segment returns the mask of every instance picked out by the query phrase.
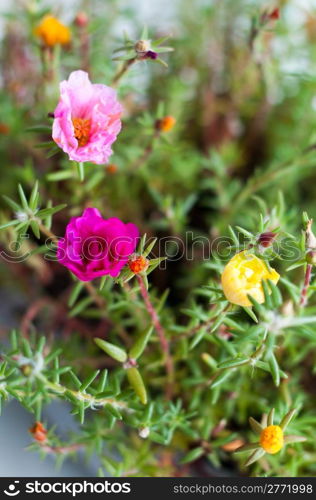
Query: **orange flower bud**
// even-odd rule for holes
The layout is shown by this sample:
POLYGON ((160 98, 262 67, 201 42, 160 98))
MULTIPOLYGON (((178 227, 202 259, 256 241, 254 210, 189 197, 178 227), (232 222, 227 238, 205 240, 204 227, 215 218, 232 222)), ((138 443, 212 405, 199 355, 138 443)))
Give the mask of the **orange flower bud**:
POLYGON ((44 427, 42 423, 38 421, 39 422, 35 422, 34 426, 32 426, 29 430, 35 440, 39 442, 46 442, 47 438, 47 431, 44 427))
POLYGON ((280 451, 284 444, 284 440, 283 431, 281 427, 276 425, 270 425, 262 430, 260 437, 260 445, 266 452, 270 454, 274 454, 280 451))
POLYGON ((0 125, 0 134, 7 135, 9 134, 10 130, 9 126, 4 123, 1 122, 0 125))
POLYGON ((42 20, 40 24, 35 28, 34 33, 38 38, 40 38, 45 46, 52 47, 58 44, 62 45, 66 45, 70 42, 71 38, 71 34, 69 28, 63 24, 57 19, 50 15, 46 15, 42 20))
POLYGON ((161 119, 156 121, 156 129, 162 132, 169 132, 174 126, 176 122, 176 120, 173 116, 169 115, 161 119))
POLYGON ((136 256, 130 260, 128 264, 131 271, 135 274, 137 274, 143 271, 146 271, 148 267, 149 263, 149 262, 145 257, 141 256, 136 256))
POLYGON ((117 172, 118 168, 116 164, 108 164, 106 167, 106 169, 107 173, 111 174, 115 174, 117 172))

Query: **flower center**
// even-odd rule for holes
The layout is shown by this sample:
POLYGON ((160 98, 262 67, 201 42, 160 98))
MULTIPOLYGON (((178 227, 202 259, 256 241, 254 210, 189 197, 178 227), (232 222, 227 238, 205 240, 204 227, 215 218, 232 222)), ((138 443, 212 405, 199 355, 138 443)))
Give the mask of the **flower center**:
POLYGON ((79 147, 85 146, 88 142, 89 141, 91 125, 91 119, 73 118, 72 121, 74 128, 74 134, 76 139, 77 139, 79 147))
POLYGON ((82 257, 84 261, 88 263, 91 262, 103 261, 107 254, 107 244, 104 238, 96 236, 90 236, 84 240, 82 247, 82 257))

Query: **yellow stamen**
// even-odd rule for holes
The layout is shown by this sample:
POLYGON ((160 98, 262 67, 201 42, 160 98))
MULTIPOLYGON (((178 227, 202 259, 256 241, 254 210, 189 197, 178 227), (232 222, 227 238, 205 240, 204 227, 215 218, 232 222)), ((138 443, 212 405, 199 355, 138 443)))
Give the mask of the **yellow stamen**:
POLYGON ((78 141, 79 148, 80 147, 84 146, 88 143, 90 135, 91 121, 90 119, 74 118, 73 117, 72 121, 74 128, 74 133, 75 137, 78 141))

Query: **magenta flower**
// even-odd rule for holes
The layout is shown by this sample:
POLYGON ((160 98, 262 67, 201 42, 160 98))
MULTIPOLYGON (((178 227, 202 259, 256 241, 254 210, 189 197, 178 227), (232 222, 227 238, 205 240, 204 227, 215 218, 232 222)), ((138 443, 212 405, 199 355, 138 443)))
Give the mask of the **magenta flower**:
POLYGON ((121 128, 120 116, 122 112, 122 108, 116 97, 116 91, 104 84, 92 84, 86 72, 79 70, 71 73, 68 80, 60 83, 60 100, 54 112, 54 117, 52 137, 61 149, 69 155, 69 159, 79 162, 89 161, 98 164, 106 163, 112 153, 111 145, 115 140, 121 128))
POLYGON ((132 223, 125 224, 120 220, 116 218, 103 219, 99 211, 95 208, 86 208, 82 216, 72 218, 67 226, 65 238, 61 238, 58 243, 57 256, 58 261, 70 270, 82 281, 89 281, 100 276, 109 275, 116 278, 124 265, 128 262, 128 258, 135 250, 139 233, 138 228, 132 223))

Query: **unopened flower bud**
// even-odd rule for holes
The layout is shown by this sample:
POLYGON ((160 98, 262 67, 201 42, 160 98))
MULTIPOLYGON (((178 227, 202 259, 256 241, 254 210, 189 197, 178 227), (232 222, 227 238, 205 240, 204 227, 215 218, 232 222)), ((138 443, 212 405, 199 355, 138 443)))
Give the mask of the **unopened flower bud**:
POLYGON ((75 25, 79 27, 85 27, 88 25, 89 21, 88 15, 83 11, 81 11, 77 13, 77 14, 74 21, 75 25))
POLYGON ((151 50, 150 50, 146 52, 145 57, 154 60, 158 58, 158 53, 151 50))
POLYGON ((277 21, 280 17, 280 9, 278 8, 274 8, 273 10, 269 11, 264 11, 260 19, 262 25, 264 25, 268 23, 270 21, 277 21))
POLYGON ((139 436, 144 439, 145 439, 149 436, 150 432, 150 431, 149 427, 143 427, 139 429, 139 436))
POLYGON ((269 20, 278 20, 280 17, 280 9, 278 8, 273 9, 270 13, 268 13, 269 20))
POLYGON ((137 362, 136 360, 132 358, 128 358, 123 364, 123 368, 126 370, 127 370, 131 368, 137 367, 137 362))
POLYGON ((137 53, 145 53, 149 51, 150 49, 150 42, 147 40, 140 40, 135 43, 134 48, 137 53))
POLYGON ((118 168, 116 164, 111 163, 106 166, 106 172, 110 174, 115 174, 117 172, 118 168))
POLYGON ((260 235, 258 239, 258 244, 259 244, 265 248, 270 246, 273 242, 276 236, 276 233, 270 232, 265 232, 261 234, 260 235))
POLYGON ((131 271, 135 274, 137 274, 141 272, 146 271, 149 265, 149 261, 143 256, 134 256, 129 262, 128 264, 131 271))
POLYGON ((307 249, 314 251, 315 250, 316 252, 316 238, 311 228, 312 226, 313 220, 311 219, 309 220, 308 221, 306 227, 306 245, 307 249))
POLYGON ((47 441, 47 430, 46 430, 41 422, 37 421, 29 430, 35 440, 42 443, 47 441))
POLYGON ((162 132, 169 132, 174 126, 176 122, 176 120, 173 116, 169 115, 163 118, 156 121, 156 129, 162 132))
POLYGON ((8 125, 4 123, 1 122, 0 125, 0 134, 4 135, 8 135, 10 131, 10 129, 8 125))

